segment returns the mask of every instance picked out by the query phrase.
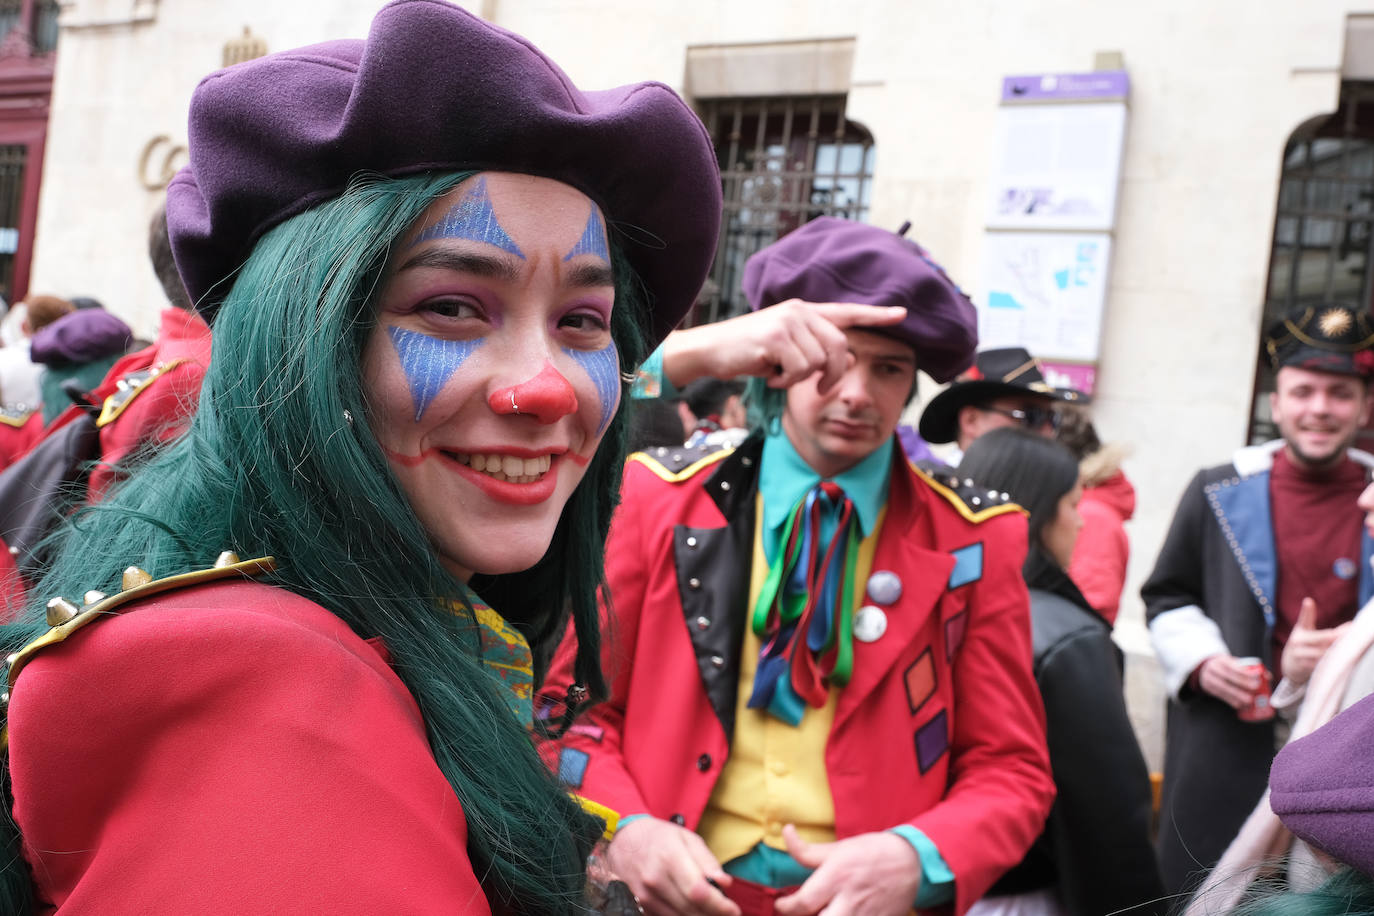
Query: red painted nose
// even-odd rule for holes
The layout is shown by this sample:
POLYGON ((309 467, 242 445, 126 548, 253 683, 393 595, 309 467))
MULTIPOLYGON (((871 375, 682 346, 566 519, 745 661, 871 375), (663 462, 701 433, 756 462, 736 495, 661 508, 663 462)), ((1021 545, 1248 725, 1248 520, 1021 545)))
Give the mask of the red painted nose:
POLYGON ((578 409, 578 402, 572 384, 548 360, 538 375, 517 385, 496 390, 489 397, 489 407, 498 414, 521 414, 533 416, 542 424, 551 424, 578 409))

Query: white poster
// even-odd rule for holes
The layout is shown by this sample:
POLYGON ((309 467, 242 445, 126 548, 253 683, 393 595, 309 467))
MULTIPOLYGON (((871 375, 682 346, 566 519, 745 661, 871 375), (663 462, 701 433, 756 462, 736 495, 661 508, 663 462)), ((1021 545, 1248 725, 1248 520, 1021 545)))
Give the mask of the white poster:
POLYGON ((1021 345, 1041 359, 1092 362, 1098 358, 1102 312, 1105 299, 1111 240, 1107 233, 1048 233, 992 232, 986 233, 979 303, 979 349, 1021 345))
POLYGON ((1114 225, 1126 118, 1126 104, 1124 102, 1006 105, 998 110, 987 227, 1001 229, 1061 229, 1108 232, 1114 225))

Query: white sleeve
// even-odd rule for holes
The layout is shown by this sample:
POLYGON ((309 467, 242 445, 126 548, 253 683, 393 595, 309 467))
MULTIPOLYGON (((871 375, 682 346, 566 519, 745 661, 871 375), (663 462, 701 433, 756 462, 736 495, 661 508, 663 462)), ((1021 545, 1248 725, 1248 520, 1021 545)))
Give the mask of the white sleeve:
POLYGON ((1188 605, 1164 612, 1156 616, 1149 626, 1151 641, 1162 670, 1167 692, 1176 700, 1192 672, 1204 661, 1213 655, 1230 653, 1217 624, 1196 605, 1188 605))

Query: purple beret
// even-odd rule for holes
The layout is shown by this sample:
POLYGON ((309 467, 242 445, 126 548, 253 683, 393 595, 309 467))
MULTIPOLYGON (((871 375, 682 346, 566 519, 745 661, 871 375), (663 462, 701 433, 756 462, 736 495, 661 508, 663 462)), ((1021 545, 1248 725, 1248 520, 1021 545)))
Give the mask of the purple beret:
POLYGON ((1312 733, 1287 745, 1276 757, 1270 775, 1270 805, 1285 826, 1297 836, 1365 874, 1374 877, 1374 755, 1369 751, 1374 740, 1374 697, 1366 697, 1312 733))
POLYGON ((129 326, 117 317, 101 308, 76 309, 36 332, 31 341, 31 358, 33 362, 53 366, 80 364, 105 357, 124 353, 133 340, 133 334, 129 326))
POLYGON ((747 259, 742 288, 752 308, 756 310, 794 298, 817 303, 833 302, 905 307, 909 312, 901 324, 866 329, 904 341, 914 349, 919 367, 938 382, 948 381, 971 364, 977 344, 977 316, 972 302, 919 245, 892 232, 861 223, 824 216, 812 220, 747 259))
POLYGON ((536 174, 573 186, 597 202, 622 250, 650 294, 655 338, 666 336, 692 304, 714 256, 721 214, 721 189, 714 149, 699 119, 671 89, 656 82, 585 93, 528 41, 440 0, 395 0, 377 13, 366 40, 341 40, 283 52, 226 68, 203 79, 192 97, 189 120, 189 163, 168 186, 167 218, 174 256, 188 291, 208 320, 227 291, 229 279, 267 229, 342 192, 359 171, 397 176, 428 171, 489 170, 536 174))

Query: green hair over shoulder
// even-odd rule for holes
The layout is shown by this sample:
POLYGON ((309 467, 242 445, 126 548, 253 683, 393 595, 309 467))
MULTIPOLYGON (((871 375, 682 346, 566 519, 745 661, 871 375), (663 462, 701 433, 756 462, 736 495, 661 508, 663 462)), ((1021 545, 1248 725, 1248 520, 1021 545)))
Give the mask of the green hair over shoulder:
MULTIPOLYGON (((480 664, 476 623, 465 603, 457 615, 446 608, 463 596, 462 586, 446 572, 369 430, 360 366, 363 347, 376 322, 372 301, 392 245, 432 202, 469 176, 465 172, 393 178, 361 177, 342 195, 274 227, 257 243, 214 321, 214 350, 197 413, 187 434, 150 461, 102 503, 77 513, 59 534, 55 562, 31 594, 38 597, 20 622, 0 630, 5 652, 14 651, 44 631, 42 598, 97 589, 117 593, 122 569, 136 564, 159 578, 206 567, 225 548, 247 557, 274 555, 280 565, 266 580, 327 607, 363 638, 381 637, 423 715, 434 757, 464 807, 472 867, 488 890, 520 912, 580 912, 587 856, 602 827, 558 787, 480 664)), ((512 575, 475 577, 471 586, 527 636, 537 659, 546 660, 571 613, 579 643, 576 676, 595 698, 607 692, 600 666, 596 592, 603 579, 604 540, 619 493, 626 433, 623 410, 617 414, 560 519, 548 552, 532 570, 512 575)), ((645 358, 643 297, 622 257, 613 251, 617 282, 612 334, 624 366, 645 358)), ((0 836, 8 860, 0 872, 0 912, 31 912, 31 883, 11 816, 7 764, 0 836)))

